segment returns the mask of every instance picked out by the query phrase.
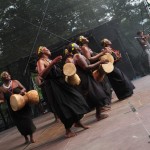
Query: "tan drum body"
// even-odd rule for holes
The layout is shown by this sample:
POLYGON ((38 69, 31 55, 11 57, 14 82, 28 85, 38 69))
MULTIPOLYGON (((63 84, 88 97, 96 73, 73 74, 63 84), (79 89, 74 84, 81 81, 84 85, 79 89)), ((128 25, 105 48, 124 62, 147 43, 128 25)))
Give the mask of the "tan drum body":
POLYGON ((37 91, 35 90, 31 90, 29 91, 24 95, 28 97, 28 100, 27 100, 29 103, 36 104, 39 102, 39 95, 37 91))
POLYGON ((76 74, 72 76, 65 76, 65 80, 68 84, 73 85, 79 85, 81 81, 79 76, 76 74))
POLYGON ((79 85, 81 81, 80 78, 76 73, 76 68, 74 64, 72 63, 66 63, 63 67, 63 72, 65 76, 65 80, 68 84, 73 85, 79 85))
POLYGON ((104 79, 105 75, 112 72, 114 68, 113 64, 110 62, 106 63, 108 64, 102 64, 98 67, 100 68, 98 69, 93 72, 93 76, 95 80, 100 82, 104 79))
POLYGON ((25 106, 26 103, 37 104, 39 101, 39 96, 37 91, 36 90, 32 90, 28 92, 23 96, 19 94, 13 94, 10 98, 10 104, 12 108, 12 110, 17 111, 21 109, 25 106))

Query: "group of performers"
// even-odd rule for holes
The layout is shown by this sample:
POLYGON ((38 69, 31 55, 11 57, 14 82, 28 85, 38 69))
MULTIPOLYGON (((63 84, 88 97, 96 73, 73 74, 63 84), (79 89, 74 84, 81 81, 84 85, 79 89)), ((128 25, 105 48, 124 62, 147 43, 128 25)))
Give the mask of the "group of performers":
MULTIPOLYGON (((38 60, 36 69, 37 69, 39 80, 42 81, 40 87, 45 91, 48 102, 49 108, 54 114, 56 120, 60 119, 64 126, 66 131, 65 135, 67 138, 72 137, 77 134, 70 129, 73 125, 76 127, 80 127, 84 129, 88 129, 89 127, 83 124, 81 121, 85 114, 95 109, 96 110, 95 115, 97 122, 108 117, 108 114, 102 113, 111 109, 112 88, 120 101, 132 95, 133 93, 134 86, 123 72, 118 68, 115 65, 121 58, 121 55, 119 51, 113 50, 111 41, 107 39, 103 39, 101 42, 103 49, 98 53, 93 52, 89 46, 89 39, 83 36, 79 36, 74 43, 70 43, 65 50, 65 57, 64 65, 68 63, 74 64, 76 68, 76 73, 81 81, 79 85, 72 85, 66 82, 62 69, 58 64, 63 59, 62 56, 58 56, 52 60, 51 57, 51 51, 44 46, 40 46, 37 51, 38 60), (109 60, 105 59, 100 59, 100 57, 108 53, 112 55, 116 63, 113 64, 114 68, 110 73, 104 73, 103 78, 99 81, 95 80, 93 73, 95 70, 99 70, 99 67, 103 64, 109 63, 109 60)), ((33 133, 36 128, 32 121, 31 116, 31 111, 29 106, 27 103, 21 110, 13 111, 10 104, 10 96, 16 93, 19 94, 24 95, 26 91, 24 87, 20 82, 16 80, 12 80, 8 72, 4 71, 1 75, 1 77, 3 84, 0 88, 0 99, 6 99, 10 112, 15 124, 20 132, 24 137, 27 144, 29 142, 28 135, 29 135, 31 143, 35 142, 33 137, 33 133)))

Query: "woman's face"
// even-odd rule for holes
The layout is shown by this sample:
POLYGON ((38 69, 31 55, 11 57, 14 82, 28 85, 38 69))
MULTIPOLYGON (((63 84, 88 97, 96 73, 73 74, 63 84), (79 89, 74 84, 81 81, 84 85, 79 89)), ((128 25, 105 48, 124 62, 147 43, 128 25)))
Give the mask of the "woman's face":
POLYGON ((50 50, 45 47, 43 47, 43 54, 45 54, 49 56, 51 56, 51 54, 50 50))
POLYGON ((86 37, 82 36, 82 39, 83 43, 89 43, 89 41, 86 37))
POLYGON ((2 79, 3 81, 7 81, 11 80, 11 77, 9 73, 7 72, 3 74, 2 79))

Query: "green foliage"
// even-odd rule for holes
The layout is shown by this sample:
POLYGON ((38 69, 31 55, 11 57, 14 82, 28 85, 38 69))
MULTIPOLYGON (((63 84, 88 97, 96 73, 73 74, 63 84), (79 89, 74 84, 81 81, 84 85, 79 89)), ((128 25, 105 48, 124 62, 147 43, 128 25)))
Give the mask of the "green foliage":
MULTIPOLYGON (((56 43, 63 40, 53 35, 55 34, 64 38, 69 38, 78 33, 83 32, 100 25, 113 19, 116 19, 116 21, 119 25, 119 29, 124 35, 133 40, 133 38, 139 29, 147 28, 149 25, 149 17, 145 8, 142 1, 128 0, 78 0, 58 0, 60 1, 52 0, 1 0, 0 5, 0 51, 3 52, 0 56, 0 61, 1 67, 6 65, 22 57, 30 55, 31 50, 35 51, 39 45, 44 45, 48 46, 56 43), (40 25, 40 30, 38 29, 40 25)), ((135 44, 135 41, 132 43, 135 44)))

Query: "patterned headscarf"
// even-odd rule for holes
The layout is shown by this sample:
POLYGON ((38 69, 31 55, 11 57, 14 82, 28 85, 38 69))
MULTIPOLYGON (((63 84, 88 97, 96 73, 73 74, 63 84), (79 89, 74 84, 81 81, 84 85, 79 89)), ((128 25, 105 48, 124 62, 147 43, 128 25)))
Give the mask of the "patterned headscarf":
POLYGON ((43 51, 44 46, 40 46, 37 51, 37 55, 40 55, 43 51))
POLYGON ((78 37, 76 41, 77 44, 81 46, 83 44, 83 40, 85 37, 81 35, 81 36, 78 37))
POLYGON ((111 42, 111 41, 105 38, 106 39, 101 40, 101 45, 104 47, 108 44, 112 43, 111 42))

